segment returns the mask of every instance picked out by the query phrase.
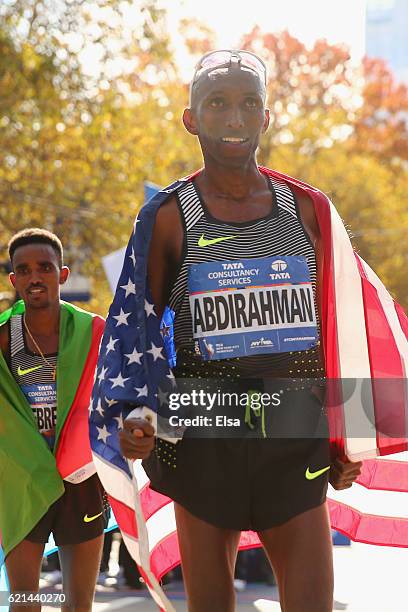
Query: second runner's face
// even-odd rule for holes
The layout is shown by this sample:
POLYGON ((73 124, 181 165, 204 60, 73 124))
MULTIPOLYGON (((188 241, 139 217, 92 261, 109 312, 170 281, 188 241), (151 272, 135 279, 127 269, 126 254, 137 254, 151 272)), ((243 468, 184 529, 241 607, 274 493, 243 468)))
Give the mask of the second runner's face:
POLYGON ((194 109, 186 109, 183 119, 187 130, 198 136, 206 163, 211 159, 220 164, 237 167, 243 165, 254 158, 261 134, 267 129, 269 122, 269 111, 265 109, 263 85, 257 76, 250 71, 236 69, 213 76, 204 78, 195 95, 194 109))
POLYGON ((59 301, 60 295, 59 287, 68 279, 69 271, 67 267, 60 268, 58 257, 51 245, 47 244, 28 244, 17 248, 13 256, 13 267, 14 271, 10 275, 10 279, 13 285, 25 302, 26 306, 34 309, 45 308, 59 301))

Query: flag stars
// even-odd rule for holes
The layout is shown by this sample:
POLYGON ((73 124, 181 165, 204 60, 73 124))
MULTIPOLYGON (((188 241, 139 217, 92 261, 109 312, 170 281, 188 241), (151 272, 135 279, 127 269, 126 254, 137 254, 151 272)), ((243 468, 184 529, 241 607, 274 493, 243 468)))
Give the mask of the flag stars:
POLYGON ((122 285, 121 288, 125 290, 125 298, 126 298, 131 294, 136 294, 135 285, 132 281, 130 277, 126 285, 122 285))
POLYGON ((112 382, 112 389, 116 387, 120 387, 124 388, 125 386, 125 382, 129 380, 129 378, 123 378, 121 374, 121 372, 119 372, 118 376, 115 378, 111 378, 108 380, 112 382))
POLYGON ((97 377, 100 383, 105 379, 105 375, 108 369, 109 368, 104 368, 103 365, 98 376, 97 377))
POLYGON ((118 429, 123 429, 124 427, 123 418, 121 414, 120 416, 116 417, 114 417, 114 420, 117 421, 118 425, 118 429))
POLYGON ((148 390, 147 385, 143 385, 145 386, 138 388, 139 387, 135 387, 136 392, 137 390, 138 396, 139 397, 146 396, 146 398, 148 394, 148 390))
POLYGON ((113 316, 113 318, 117 320, 116 328, 117 327, 121 325, 125 325, 127 326, 130 324, 127 322, 127 318, 130 316, 131 312, 125 313, 121 307, 119 315, 113 316))
POLYGON ((154 309, 154 305, 150 303, 145 299, 145 303, 144 307, 147 317, 148 317, 151 315, 156 316, 154 309))
POLYGON ((146 351, 151 354, 153 357, 154 361, 155 361, 160 358, 160 359, 164 359, 164 357, 162 354, 162 348, 160 347, 156 347, 154 343, 152 341, 151 345, 151 349, 150 349, 146 351))
POLYGON ((113 405, 118 403, 118 401, 113 399, 107 399, 106 397, 106 402, 109 408, 111 408, 113 405))
POLYGON ((171 327, 169 326, 163 325, 161 329, 161 333, 163 337, 163 338, 168 337, 170 337, 170 333, 171 327))
POLYGON ((136 232, 136 227, 137 225, 140 221, 137 216, 134 223, 133 229, 134 235, 136 232))
POLYGON ((159 401, 159 404, 162 405, 166 405, 168 401, 168 397, 169 393, 164 391, 160 388, 159 388, 157 396, 159 401))
POLYGON ((95 408, 94 408, 96 412, 97 412, 102 416, 104 416, 104 411, 102 405, 101 400, 99 397, 97 404, 95 408))
POLYGON ((134 251, 134 249, 132 246, 132 252, 130 256, 129 254, 129 257, 132 261, 134 266, 136 266, 136 259, 134 251))
POLYGON ((115 339, 111 336, 110 335, 110 339, 106 347, 106 354, 107 354, 111 351, 115 351, 115 345, 119 340, 120 339, 115 339))
POLYGON ((106 444, 107 437, 108 438, 111 434, 107 429, 105 424, 102 428, 96 427, 96 428, 98 431, 98 440, 101 440, 106 444))
POLYGON ((171 371, 165 376, 172 381, 172 384, 176 383, 175 382, 175 377, 172 371, 171 371))
POLYGON ((132 353, 128 354, 125 354, 125 355, 128 359, 128 364, 126 365, 131 365, 129 364, 133 363, 141 364, 141 358, 143 355, 143 353, 141 353, 137 352, 136 347, 135 347, 132 353))

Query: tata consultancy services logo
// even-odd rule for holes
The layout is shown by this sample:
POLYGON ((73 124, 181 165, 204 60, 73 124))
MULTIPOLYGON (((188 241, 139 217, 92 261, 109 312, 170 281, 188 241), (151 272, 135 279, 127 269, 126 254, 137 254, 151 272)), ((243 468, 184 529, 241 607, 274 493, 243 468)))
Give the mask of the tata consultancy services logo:
POLYGON ((275 260, 271 265, 272 269, 276 271, 277 272, 283 272, 288 266, 286 262, 282 260, 275 260))

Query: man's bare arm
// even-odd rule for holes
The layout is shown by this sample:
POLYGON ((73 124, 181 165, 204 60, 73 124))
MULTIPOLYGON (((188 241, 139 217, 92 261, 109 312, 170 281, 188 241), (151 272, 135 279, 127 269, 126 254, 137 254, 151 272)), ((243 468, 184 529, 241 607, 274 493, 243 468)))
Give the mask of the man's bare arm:
MULTIPOLYGON (((176 200, 173 196, 159 208, 156 218, 151 241, 148 262, 148 281, 157 316, 161 318, 168 300, 181 261, 183 241, 183 229, 176 200)), ((140 413, 125 420, 124 429, 118 434, 122 453, 127 459, 144 459, 148 457, 155 445, 154 427, 147 419, 153 415, 140 416, 150 410, 146 408, 139 408, 134 411, 140 413)))
POLYGON ((4 357, 6 358, 8 354, 9 350, 9 326, 8 324, 4 324, 4 325, 0 327, 0 349, 4 357))
MULTIPOLYGON (((315 251, 317 268, 316 291, 316 299, 319 319, 322 323, 322 294, 321 292, 323 284, 323 265, 324 261, 322 237, 316 216, 313 203, 310 197, 304 193, 295 189, 295 193, 299 207, 300 216, 304 227, 311 241, 315 251)), ((323 347, 321 347, 321 358, 324 359, 323 351, 323 347)))
POLYGON ((314 247, 316 248, 316 244, 321 237, 320 229, 317 220, 312 199, 302 191, 298 191, 295 187, 294 191, 298 203, 301 220, 308 235, 314 247))
POLYGON ((182 254, 183 238, 183 227, 175 197, 173 196, 159 208, 156 218, 149 252, 148 265, 148 281, 157 315, 161 317, 168 301, 171 289, 175 281, 182 254))

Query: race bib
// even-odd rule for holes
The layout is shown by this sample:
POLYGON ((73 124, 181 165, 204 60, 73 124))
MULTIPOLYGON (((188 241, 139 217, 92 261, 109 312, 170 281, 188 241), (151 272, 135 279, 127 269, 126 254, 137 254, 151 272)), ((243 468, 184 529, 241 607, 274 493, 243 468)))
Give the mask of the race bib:
POLYGON ((306 350, 316 345, 318 337, 313 292, 309 270, 305 257, 280 256, 273 257, 202 263, 190 266, 188 280, 189 296, 195 347, 205 361, 263 354, 306 350))
POLYGON ((21 388, 34 413, 39 431, 47 441, 48 445, 52 448, 55 440, 55 431, 57 415, 57 394, 56 383, 47 383, 43 384, 38 384, 22 385, 21 388))

